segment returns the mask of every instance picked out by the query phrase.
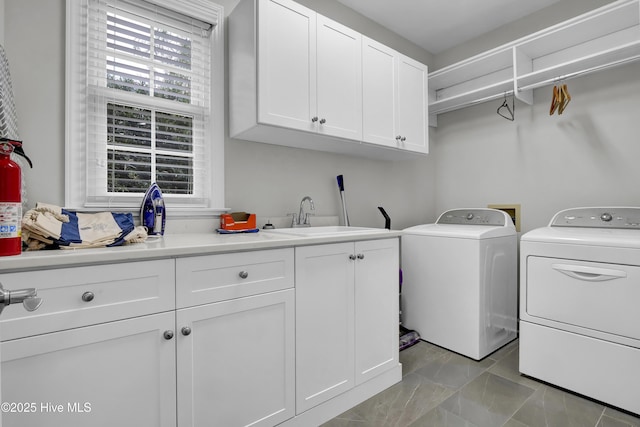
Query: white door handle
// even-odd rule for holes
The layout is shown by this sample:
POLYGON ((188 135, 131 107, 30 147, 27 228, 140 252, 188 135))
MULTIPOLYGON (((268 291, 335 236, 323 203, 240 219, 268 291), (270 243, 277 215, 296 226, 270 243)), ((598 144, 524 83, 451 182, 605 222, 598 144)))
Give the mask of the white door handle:
POLYGON ((627 277, 627 273, 623 271, 619 270, 594 267, 563 264, 552 264, 552 268, 570 277, 580 280, 595 282, 604 281, 627 277))

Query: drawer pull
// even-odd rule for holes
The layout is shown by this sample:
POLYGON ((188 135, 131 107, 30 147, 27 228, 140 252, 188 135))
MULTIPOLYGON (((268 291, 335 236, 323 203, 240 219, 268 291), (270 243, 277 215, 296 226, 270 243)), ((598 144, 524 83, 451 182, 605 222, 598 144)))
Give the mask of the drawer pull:
POLYGON ((174 334, 175 333, 171 330, 166 330, 163 335, 166 340, 171 340, 173 338, 174 334))
POLYGON ((187 336, 191 334, 191 332, 192 332, 190 327, 189 327, 186 326, 181 329, 181 333, 185 336, 187 336))
POLYGON ((350 254, 349 257, 349 259, 353 261, 354 260, 356 259, 356 255, 352 254, 350 254))
POLYGON ((364 254, 358 254, 357 257, 357 259, 361 260, 364 259, 364 254))
POLYGON ((248 272, 246 271, 242 271, 239 273, 239 277, 243 279, 246 279, 248 276, 248 272))
POLYGON ((585 266, 562 264, 552 264, 552 268, 572 278, 585 281, 595 282, 612 280, 620 278, 626 278, 627 276, 626 272, 619 270, 600 268, 585 266))
POLYGON ((94 299, 95 295, 93 292, 88 291, 82 294, 82 300, 86 302, 90 302, 94 299))

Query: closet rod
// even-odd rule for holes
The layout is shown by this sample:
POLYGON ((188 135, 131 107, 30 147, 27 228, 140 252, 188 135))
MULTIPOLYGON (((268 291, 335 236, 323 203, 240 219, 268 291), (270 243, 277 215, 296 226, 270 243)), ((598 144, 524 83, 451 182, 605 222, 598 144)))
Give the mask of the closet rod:
POLYGON ((619 66, 640 60, 640 54, 632 57, 620 60, 610 63, 567 74, 549 79, 533 84, 521 87, 518 87, 518 92, 520 92, 535 89, 546 86, 550 84, 593 73, 599 71, 619 66))
POLYGON ((508 90, 503 92, 502 92, 478 99, 472 100, 451 106, 434 112, 430 112, 430 114, 441 114, 482 103, 497 99, 505 95, 509 95, 513 94, 514 90, 508 90))

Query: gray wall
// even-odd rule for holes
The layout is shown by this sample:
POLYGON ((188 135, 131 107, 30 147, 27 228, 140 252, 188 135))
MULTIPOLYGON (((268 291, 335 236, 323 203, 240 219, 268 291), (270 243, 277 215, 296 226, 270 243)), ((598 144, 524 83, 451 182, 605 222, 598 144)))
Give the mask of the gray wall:
MULTIPOLYGON (((640 169, 637 164, 640 154, 640 62, 567 81, 572 100, 562 116, 549 116, 552 86, 534 90, 534 104, 530 106, 516 101, 516 121, 510 122, 495 114, 503 100, 490 102, 439 116, 432 147, 436 165, 436 212, 463 206, 485 206, 489 204, 522 204, 522 232, 546 225, 554 214, 561 209, 580 206, 621 205, 640 206, 640 169)), ((566 0, 561 3, 440 54, 435 58, 436 68, 479 53, 611 2, 611 0, 566 0)))
POLYGON ((35 168, 25 171, 29 205, 33 205, 38 201, 62 205, 64 200, 65 73, 65 0, 4 0, 4 45, 10 66, 19 127, 25 150, 34 163, 35 168))
MULTIPOLYGON (((368 160, 354 157, 287 148, 226 138, 225 147, 226 208, 257 213, 261 217, 285 216, 289 212, 297 211, 300 199, 309 194, 315 201, 318 216, 334 216, 340 213, 340 200, 335 177, 341 173, 345 177, 349 214, 352 225, 381 227, 385 223, 376 206, 384 206, 391 217, 394 229, 428 221, 435 214, 433 209, 435 172, 432 156, 413 161, 393 162, 368 160)), ((4 0, 5 44, 11 67, 20 128, 26 151, 34 162, 34 169, 26 172, 29 207, 39 201, 62 205, 64 201, 64 174, 65 6, 65 0, 4 0)), ((314 1, 306 0, 301 2, 327 16, 343 23, 420 61, 428 63, 432 57, 425 51, 332 0, 314 1)), ((180 223, 179 227, 167 226, 170 231, 200 231, 195 221, 190 224, 180 223)), ((221 0, 228 16, 239 0, 221 0)))
POLYGON ((0 19, 0 45, 1 43, 4 47, 4 0, 0 0, 0 15, 2 15, 2 19, 0 19))
POLYGON ((502 45, 536 32, 612 2, 616 0, 564 0, 560 2, 501 27, 471 41, 452 48, 440 53, 433 58, 432 67, 433 71, 475 55, 502 45))
POLYGON ((640 64, 636 63, 619 68, 567 81, 572 100, 562 115, 549 115, 552 87, 541 88, 534 92, 534 105, 530 106, 517 102, 514 122, 507 121, 495 113, 502 101, 490 102, 440 116, 433 149, 436 159, 436 211, 463 206, 481 206, 494 203, 512 204, 519 203, 522 208, 522 232, 546 225, 554 213, 562 209, 580 206, 623 205, 640 206, 640 169, 637 164, 640 157, 640 64))
MULTIPOLYGON (((640 154, 638 109, 640 101, 640 63, 568 81, 573 100, 562 116, 548 116, 551 88, 536 89, 533 106, 516 103, 516 122, 508 122, 495 114, 496 101, 439 116, 439 127, 431 130, 431 154, 423 159, 396 162, 378 161, 228 139, 225 144, 226 204, 230 209, 256 212, 262 217, 280 216, 297 210, 300 199, 307 194, 315 198, 318 215, 338 215, 341 206, 334 176, 344 173, 350 218, 353 225, 382 226, 383 220, 375 207, 384 206, 391 216, 395 229, 431 221, 444 209, 465 206, 483 206, 490 203, 521 203, 523 231, 544 225, 556 211, 570 206, 607 204, 639 205, 640 168, 635 165, 640 154)), ((4 2, 4 41, 11 65, 22 139, 36 167, 26 172, 30 204, 41 201, 57 204, 64 203, 64 66, 65 0, 0 0, 4 2)), ((332 0, 302 0, 304 4, 320 12, 429 65, 448 63, 496 46, 569 17, 573 10, 578 13, 608 2, 601 0, 566 0, 556 9, 561 19, 549 11, 542 11, 530 19, 503 28, 432 58, 429 54, 332 0)), ((221 0, 228 15, 238 0, 221 0)), ((179 231, 197 231, 187 223, 179 231)))

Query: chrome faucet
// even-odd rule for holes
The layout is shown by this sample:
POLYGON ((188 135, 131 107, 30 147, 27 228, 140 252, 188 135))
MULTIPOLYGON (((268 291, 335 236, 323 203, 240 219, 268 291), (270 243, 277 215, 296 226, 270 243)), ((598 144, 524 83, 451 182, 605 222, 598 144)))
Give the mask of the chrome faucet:
POLYGON ((308 213, 310 212, 305 213, 304 208, 304 202, 307 201, 309 202, 309 206, 311 211, 315 211, 314 203, 310 196, 306 196, 301 199, 299 212, 296 217, 296 214, 291 214, 293 218, 292 219, 292 227, 296 228, 297 227, 311 227, 310 220, 310 216, 314 214, 308 213))

